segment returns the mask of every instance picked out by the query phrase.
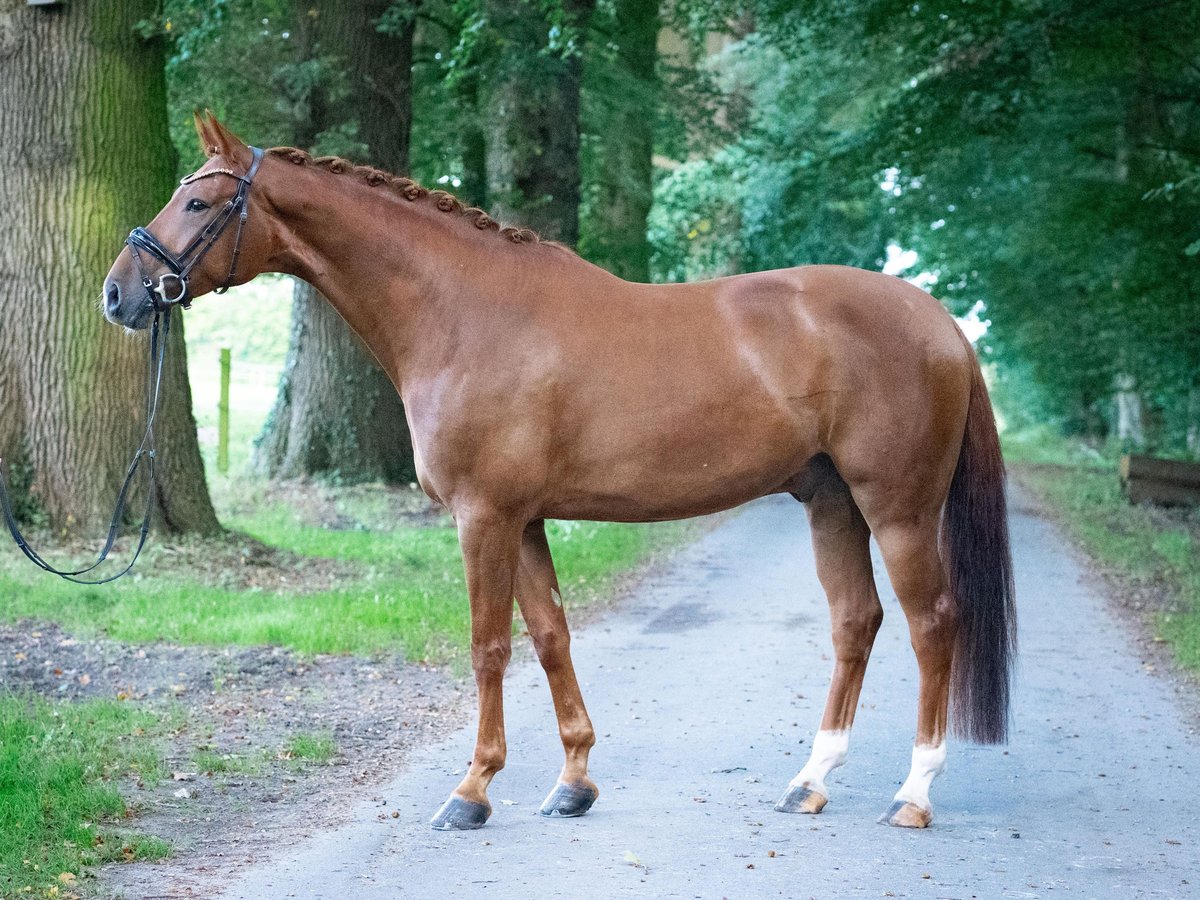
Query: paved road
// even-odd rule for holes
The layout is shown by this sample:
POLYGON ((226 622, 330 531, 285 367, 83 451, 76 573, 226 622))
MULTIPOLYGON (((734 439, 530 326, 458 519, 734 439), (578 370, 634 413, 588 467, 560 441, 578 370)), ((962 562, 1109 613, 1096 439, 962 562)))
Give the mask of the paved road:
POLYGON ((1046 897, 1200 897, 1200 740, 1180 713, 1169 687, 1147 673, 1059 533, 1020 504, 1013 518, 1023 647, 1016 691, 1016 737, 1008 749, 951 745, 948 771, 934 786, 935 825, 925 833, 894 829, 875 823, 908 769, 917 674, 898 605, 886 584, 880 586, 887 614, 868 673, 849 763, 833 778, 831 803, 820 817, 777 815, 771 805, 804 761, 825 693, 829 640, 824 603, 813 570, 803 510, 789 498, 761 501, 713 531, 637 592, 623 610, 576 636, 575 656, 599 738, 591 769, 602 794, 591 814, 579 820, 544 820, 536 813, 561 761, 546 687, 536 665, 513 670, 506 684, 510 765, 492 785, 493 818, 482 832, 445 834, 429 831, 425 822, 455 784, 472 749, 470 728, 415 756, 406 772, 377 794, 387 807, 364 801, 353 823, 242 870, 223 896, 248 898, 519 897, 1046 897), (401 814, 379 822, 381 808, 401 814))

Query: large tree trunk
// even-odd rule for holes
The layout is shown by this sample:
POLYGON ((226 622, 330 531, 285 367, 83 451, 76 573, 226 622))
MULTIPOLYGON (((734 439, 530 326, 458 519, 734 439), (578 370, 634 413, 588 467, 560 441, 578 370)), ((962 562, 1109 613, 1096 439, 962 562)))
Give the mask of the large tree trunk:
POLYGON ((630 281, 648 281, 650 276, 650 249, 647 237, 647 221, 653 198, 653 150, 659 91, 656 74, 659 9, 657 0, 615 0, 612 32, 597 34, 595 52, 589 52, 585 75, 584 120, 592 126, 592 132, 585 137, 588 193, 581 230, 580 252, 589 260, 630 281))
MULTIPOLYGON (((295 285, 291 342, 276 402, 253 457, 256 469, 274 478, 328 474, 350 481, 403 481, 413 478, 412 450, 399 394, 372 357, 319 292, 298 280, 295 285)), ((331 58, 345 70, 350 95, 342 100, 316 91, 311 99, 311 116, 296 143, 311 148, 326 131, 349 123, 357 127, 357 140, 367 146, 368 162, 398 174, 408 171, 412 112, 411 75, 415 19, 411 19, 395 33, 380 33, 375 24, 392 3, 388 0, 320 0, 302 7, 303 19, 311 23, 307 37, 313 54, 331 58)))
POLYGON ((574 47, 545 48, 546 36, 553 30, 537 4, 495 0, 485 0, 485 10, 497 44, 487 67, 491 70, 481 86, 488 125, 487 140, 488 200, 496 219, 532 228, 547 238, 574 245, 579 238, 580 172, 580 91, 582 79, 582 43, 596 0, 563 0, 563 19, 557 31, 560 40, 574 39, 574 47))
MULTIPOLYGON (((145 335, 130 337, 103 320, 97 303, 102 281, 130 228, 149 221, 172 193, 175 155, 168 139, 163 47, 136 35, 135 24, 156 14, 153 0, 68 3, 61 7, 29 7, 24 0, 0 0, 0 307, 0 450, 11 463, 22 511, 42 510, 54 527, 68 532, 98 529, 111 515, 115 493, 143 425, 147 347, 145 335)), ((159 523, 173 530, 216 531, 219 527, 208 496, 192 412, 182 328, 177 315, 156 431, 160 454, 159 523)))

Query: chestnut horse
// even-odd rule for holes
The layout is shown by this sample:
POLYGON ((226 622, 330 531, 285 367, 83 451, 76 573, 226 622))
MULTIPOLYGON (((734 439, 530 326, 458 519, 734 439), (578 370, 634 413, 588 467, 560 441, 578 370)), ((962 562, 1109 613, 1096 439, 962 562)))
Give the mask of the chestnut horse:
MULTIPOLYGON (((808 760, 775 807, 782 812, 819 813, 828 800, 827 776, 844 762, 864 672, 882 614, 868 547, 874 535, 908 623, 921 677, 912 768, 884 818, 896 826, 924 827, 931 821, 930 784, 944 768, 951 693, 956 732, 979 742, 1005 741, 1015 620, 1001 455, 985 384, 971 346, 942 306, 925 292, 895 277, 843 267, 809 266, 678 285, 630 284, 523 229, 501 228, 481 211, 401 177, 284 147, 255 153, 211 116, 196 121, 209 162, 181 185, 147 230, 164 249, 186 247, 236 191, 246 196, 243 223, 222 233, 188 273, 187 299, 264 272, 285 272, 315 284, 368 346, 402 395, 422 489, 452 512, 460 540, 471 610, 471 656, 480 699, 477 741, 469 771, 431 822, 438 829, 476 829, 489 818, 488 785, 506 761, 501 682, 510 657, 514 597, 521 610, 553 696, 566 763, 541 813, 573 817, 587 812, 599 794, 587 768, 595 736, 571 663, 569 633, 544 527, 546 518, 646 522, 705 515, 770 494, 788 492, 807 505, 819 578, 829 599, 835 661, 827 704, 808 760)), ((112 267, 105 285, 105 315, 134 330, 153 316, 149 277, 126 248, 112 267)))

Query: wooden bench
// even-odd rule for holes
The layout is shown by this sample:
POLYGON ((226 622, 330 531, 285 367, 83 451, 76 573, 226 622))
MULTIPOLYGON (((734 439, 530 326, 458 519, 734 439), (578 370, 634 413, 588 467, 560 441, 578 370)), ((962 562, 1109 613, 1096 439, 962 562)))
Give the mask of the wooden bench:
POLYGON ((1148 502, 1160 505, 1200 505, 1200 463, 1166 459, 1137 455, 1126 455, 1121 458, 1120 469, 1122 491, 1132 504, 1148 502))

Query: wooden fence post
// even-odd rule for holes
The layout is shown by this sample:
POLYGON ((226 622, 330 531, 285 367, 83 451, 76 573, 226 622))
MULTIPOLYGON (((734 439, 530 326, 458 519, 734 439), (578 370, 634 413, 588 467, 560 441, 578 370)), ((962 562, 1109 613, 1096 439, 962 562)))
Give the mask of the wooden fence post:
POLYGON ((231 350, 223 347, 220 351, 220 395, 218 409, 219 416, 218 429, 217 469, 222 474, 227 474, 229 467, 229 412, 231 361, 231 350))

